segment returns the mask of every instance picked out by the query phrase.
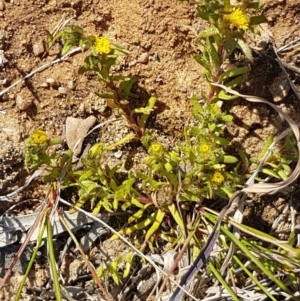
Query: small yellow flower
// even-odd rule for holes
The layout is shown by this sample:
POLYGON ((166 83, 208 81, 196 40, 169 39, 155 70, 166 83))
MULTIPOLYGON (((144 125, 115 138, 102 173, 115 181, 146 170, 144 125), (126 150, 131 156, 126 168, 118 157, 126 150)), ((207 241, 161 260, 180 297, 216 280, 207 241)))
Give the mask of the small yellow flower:
POLYGON ((102 38, 96 37, 95 36, 95 41, 93 47, 95 51, 101 54, 109 54, 111 50, 111 44, 110 40, 106 37, 100 37, 102 38))
POLYGON ((44 131, 40 130, 36 130, 31 136, 31 139, 32 137, 34 143, 38 144, 42 144, 46 142, 48 138, 46 133, 44 131))
POLYGON ((227 18, 231 24, 231 27, 235 27, 240 29, 247 30, 249 26, 249 18, 241 8, 237 8, 237 9, 227 16, 227 18))
POLYGON ((164 151, 164 149, 162 145, 163 144, 157 143, 152 143, 149 149, 149 152, 150 154, 155 156, 162 155, 164 151))
POLYGON ((212 179, 212 183, 213 182, 217 184, 220 184, 224 182, 225 179, 221 172, 216 171, 213 175, 212 179))
POLYGON ((205 143, 204 142, 201 146, 200 144, 200 152, 204 154, 208 154, 206 153, 210 152, 211 149, 210 145, 209 145, 205 143))

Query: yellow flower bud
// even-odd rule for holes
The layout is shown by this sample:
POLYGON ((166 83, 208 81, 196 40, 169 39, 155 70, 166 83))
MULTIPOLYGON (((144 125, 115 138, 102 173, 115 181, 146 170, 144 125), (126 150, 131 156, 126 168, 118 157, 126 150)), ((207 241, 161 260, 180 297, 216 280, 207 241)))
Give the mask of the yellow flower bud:
POLYGON ((224 182, 225 179, 221 172, 216 171, 213 175, 212 179, 212 183, 213 182, 217 184, 220 184, 224 182))
POLYGON ((102 54, 109 54, 111 50, 111 43, 109 39, 105 37, 100 37, 102 38, 96 37, 95 40, 93 47, 96 52, 102 54))
POLYGON ((149 149, 149 151, 150 155, 157 156, 155 157, 160 156, 164 153, 164 149, 162 144, 158 143, 152 143, 149 149))
POLYGON ((236 8, 232 13, 227 16, 227 18, 231 24, 232 27, 235 27, 240 29, 247 30, 249 26, 249 18, 241 8, 236 8))
POLYGON ((31 136, 32 139, 35 144, 42 144, 46 142, 48 138, 46 133, 42 130, 36 130, 31 136))

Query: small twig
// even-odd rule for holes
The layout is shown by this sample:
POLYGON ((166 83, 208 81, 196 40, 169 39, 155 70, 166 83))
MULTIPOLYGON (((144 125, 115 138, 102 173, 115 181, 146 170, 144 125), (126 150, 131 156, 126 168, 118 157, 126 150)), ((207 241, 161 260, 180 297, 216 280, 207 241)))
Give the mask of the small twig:
POLYGON ((75 53, 81 51, 81 49, 80 47, 76 47, 60 58, 57 59, 47 63, 41 66, 34 70, 33 71, 22 78, 21 78, 15 82, 10 86, 0 92, 0 97, 6 93, 15 86, 26 79, 31 77, 35 74, 57 63, 59 63, 65 60, 66 58, 75 53))
MULTIPOLYGON (((278 52, 279 53, 283 51, 285 51, 294 47, 288 47, 294 44, 300 40, 300 37, 299 37, 289 43, 281 47, 277 50, 278 52)), ((300 25, 295 28, 298 29, 298 28, 300 25)))
POLYGON ((291 87, 293 91, 299 100, 300 100, 300 94, 297 89, 295 85, 291 79, 290 78, 283 64, 281 59, 278 54, 278 52, 273 44, 273 49, 277 58, 277 62, 278 62, 280 67, 289 81, 291 87))
POLYGON ((28 186, 31 182, 33 180, 41 175, 43 171, 43 169, 39 169, 34 172, 25 183, 23 186, 17 189, 13 192, 3 196, 0 196, 0 201, 12 201, 12 198, 16 196, 17 196, 18 193, 28 186))
POLYGON ((58 32, 59 30, 63 28, 73 19, 75 18, 73 17, 72 17, 66 20, 64 20, 65 16, 64 14, 54 29, 51 33, 52 36, 55 36, 58 32))

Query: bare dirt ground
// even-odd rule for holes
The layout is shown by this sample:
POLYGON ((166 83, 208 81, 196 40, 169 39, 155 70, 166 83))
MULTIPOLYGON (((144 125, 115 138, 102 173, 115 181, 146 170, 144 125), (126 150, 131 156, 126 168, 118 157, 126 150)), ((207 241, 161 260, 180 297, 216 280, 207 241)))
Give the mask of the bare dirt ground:
MULTIPOLYGON (((181 131, 185 123, 191 117, 189 98, 192 94, 198 95, 205 86, 202 67, 192 57, 200 51, 196 41, 197 33, 206 26, 196 17, 195 6, 189 3, 171 0, 82 0, 68 1, 54 0, 26 1, 14 0, 6 1, 0 0, 0 90, 4 89, 39 66, 55 59, 59 56, 59 47, 54 48, 48 55, 45 51, 46 30, 52 31, 62 18, 74 18, 72 22, 79 25, 89 34, 105 35, 131 52, 121 63, 120 68, 124 74, 130 73, 138 76, 139 80, 134 92, 141 103, 145 103, 149 96, 155 94, 158 98, 158 104, 149 125, 159 131, 162 137, 171 144, 181 137, 181 131)), ((107 119, 106 108, 94 95, 100 89, 96 78, 78 75, 78 68, 83 63, 84 54, 79 53, 70 57, 65 61, 50 67, 30 77, 0 97, 0 195, 8 194, 23 184, 27 176, 24 166, 24 140, 37 128, 45 130, 49 136, 60 136, 64 138, 64 128, 67 117, 87 118, 93 114, 99 123, 107 119)), ((298 122, 300 118, 299 100, 288 86, 280 89, 286 80, 274 58, 273 45, 278 48, 299 37, 300 27, 300 4, 297 0, 277 1, 266 0, 264 10, 268 23, 260 27, 261 36, 252 41, 256 63, 251 66, 251 72, 241 92, 263 97, 274 102, 298 122)), ((250 104, 243 100, 237 100, 224 105, 235 118, 228 130, 228 134, 235 146, 244 149, 249 156, 255 156, 260 150, 267 136, 271 133, 281 132, 285 127, 276 113, 271 111, 267 106, 250 104)), ((268 227, 279 213, 281 207, 277 198, 273 197, 250 205, 246 212, 246 222, 263 229, 268 227)), ((50 277, 46 265, 37 265, 27 285, 32 288, 43 288, 50 277)), ((27 188, 12 204, 30 199, 39 199, 43 194, 43 186, 36 183, 27 188)), ((123 135, 122 130, 114 125, 100 131, 94 139, 108 142, 123 135)), ((20 280, 17 273, 0 294, 0 300, 11 300, 20 280)), ((283 57, 286 63, 300 67, 299 49, 292 53, 288 51, 283 57)), ((45 297, 39 299, 40 291, 37 289, 24 292, 23 300, 49 300, 45 297)), ((32 211, 35 207, 31 202, 23 203, 9 214, 32 211)), ((131 153, 133 165, 140 160, 139 149, 134 149, 131 153)), ((0 202, 0 215, 12 205, 11 202, 0 202)), ((299 74, 293 71, 289 72, 296 85, 300 85, 299 74)))

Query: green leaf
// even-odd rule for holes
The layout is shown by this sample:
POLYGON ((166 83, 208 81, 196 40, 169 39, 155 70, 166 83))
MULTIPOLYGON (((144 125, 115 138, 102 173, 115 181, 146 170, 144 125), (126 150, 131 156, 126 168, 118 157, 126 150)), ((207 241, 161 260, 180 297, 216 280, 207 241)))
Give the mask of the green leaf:
POLYGON ((233 163, 237 163, 238 161, 239 160, 235 157, 230 155, 224 155, 223 161, 224 163, 228 163, 232 164, 233 163))
POLYGON ((100 280, 103 275, 103 271, 104 271, 103 265, 100 265, 96 270, 96 272, 97 276, 100 280))
POLYGON ((94 174, 95 176, 95 171, 92 169, 85 169, 82 174, 79 178, 79 182, 87 180, 93 176, 94 174))
POLYGON ((228 78, 233 77, 247 73, 249 70, 249 69, 246 65, 245 67, 241 67, 232 69, 227 71, 223 73, 219 76, 218 83, 222 83, 222 81, 228 78))
POLYGON ((217 98, 224 100, 232 100, 237 98, 239 97, 235 95, 231 95, 227 94, 224 90, 222 90, 218 93, 217 98))
POLYGON ((125 259, 126 262, 124 270, 123 275, 124 278, 128 277, 131 269, 133 257, 133 253, 131 252, 130 252, 126 254, 124 259, 125 259))
POLYGON ((253 3, 248 3, 247 6, 248 8, 259 9, 263 8, 264 4, 265 3, 259 2, 251 2, 253 3))
POLYGON ((250 48, 246 42, 242 39, 238 39, 237 41, 242 51, 248 60, 252 63, 254 63, 254 62, 251 49, 250 48))
POLYGON ((183 220, 182 220, 180 215, 175 204, 173 202, 172 204, 168 206, 168 208, 170 212, 172 215, 172 216, 177 224, 180 228, 183 234, 184 232, 185 234, 185 229, 184 225, 183 220))
POLYGON ((142 209, 141 209, 136 212, 131 216, 129 217, 128 222, 129 223, 131 223, 136 220, 141 218, 142 217, 145 210, 143 207, 142 209))
POLYGON ((105 93, 95 93, 98 97, 106 99, 113 99, 114 97, 114 95, 113 94, 105 93))
POLYGON ((194 57, 196 61, 197 62, 201 65, 210 73, 212 68, 211 64, 210 64, 209 60, 208 60, 202 55, 195 55, 195 57, 194 57))
POLYGON ((127 228, 123 230, 119 231, 119 233, 123 233, 130 234, 134 232, 134 231, 141 230, 147 227, 153 223, 155 219, 156 215, 156 212, 154 212, 144 220, 139 223, 127 228))
POLYGON ((233 256, 233 258, 242 269, 249 277, 266 295, 267 296, 273 301, 277 301, 270 293, 260 282, 260 280, 258 280, 248 268, 241 262, 237 256, 233 256))
POLYGON ((73 43, 69 41, 65 43, 61 52, 62 56, 64 55, 73 47, 73 43))
POLYGON ((218 280, 227 291, 230 296, 231 296, 233 300, 238 301, 240 301, 239 300, 236 295, 228 284, 218 271, 214 266, 212 262, 210 261, 208 261, 208 264, 212 272, 218 280))
POLYGON ((230 56, 235 48, 236 48, 237 44, 237 42, 233 37, 229 36, 230 37, 226 37, 224 42, 223 42, 225 53, 226 51, 227 56, 230 56))
POLYGON ((151 227, 150 228, 147 232, 145 236, 145 240, 148 241, 151 236, 158 230, 162 222, 165 215, 165 214, 166 213, 159 209, 156 213, 155 211, 155 219, 151 227))
POLYGON ((206 41, 206 47, 208 51, 212 64, 213 68, 216 70, 219 68, 220 64, 220 59, 218 54, 213 44, 210 40, 210 38, 207 38, 206 41))
POLYGON ((128 97, 133 84, 137 81, 137 77, 135 76, 133 76, 127 80, 122 81, 120 84, 119 88, 119 92, 123 97, 125 99, 129 98, 128 97))
POLYGON ((153 110, 154 107, 157 100, 157 98, 153 96, 151 97, 150 97, 147 104, 145 108, 145 112, 141 112, 144 114, 142 116, 138 118, 138 125, 141 127, 139 128, 145 129, 145 126, 150 114, 153 110))
POLYGON ((207 29, 200 32, 198 36, 199 39, 205 39, 209 37, 213 36, 219 33, 219 31, 216 27, 212 26, 211 27, 207 29))
POLYGON ((274 139, 273 135, 272 135, 268 136, 268 137, 262 149, 257 158, 259 160, 260 160, 264 157, 266 153, 269 149, 271 145, 272 144, 274 139))
POLYGON ((288 177, 285 171, 284 170, 280 170, 279 169, 278 174, 282 180, 287 180, 288 177))
POLYGON ((119 262, 118 258, 114 261, 110 263, 108 267, 113 279, 116 284, 119 284, 120 283, 120 279, 117 269, 119 262))
POLYGON ((265 16, 261 15, 259 16, 254 16, 250 17, 250 24, 252 25, 256 25, 267 22, 267 20, 265 16))
POLYGON ((245 152, 241 150, 238 150, 238 153, 242 161, 242 174, 248 171, 249 165, 249 161, 247 156, 245 152))
POLYGON ((164 166, 167 172, 171 172, 173 170, 173 166, 168 162, 164 164, 164 166))
POLYGON ((232 89, 233 88, 241 84, 241 83, 244 79, 244 77, 243 76, 239 76, 235 78, 234 79, 227 83, 226 84, 227 87, 232 89))
POLYGON ((222 117, 223 121, 227 122, 231 122, 233 120, 233 116, 231 115, 223 115, 222 117))

